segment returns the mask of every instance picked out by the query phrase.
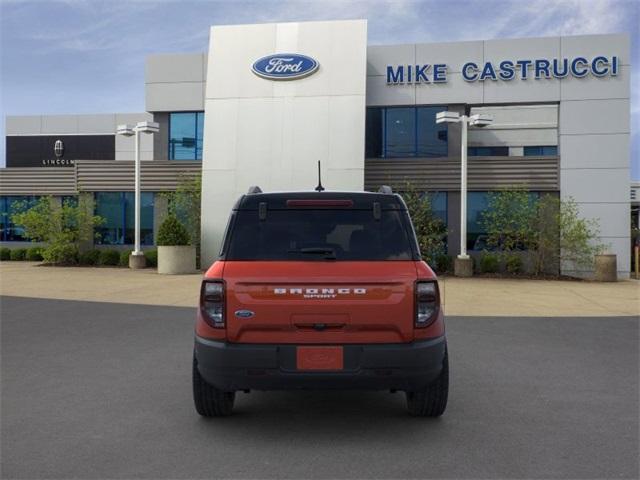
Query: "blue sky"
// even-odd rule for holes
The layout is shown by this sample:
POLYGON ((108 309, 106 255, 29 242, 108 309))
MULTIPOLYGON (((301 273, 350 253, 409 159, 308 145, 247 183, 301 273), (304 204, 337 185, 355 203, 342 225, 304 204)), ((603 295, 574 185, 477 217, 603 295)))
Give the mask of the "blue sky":
MULTIPOLYGON (((153 53, 206 51, 210 25, 284 21, 367 18, 370 44, 383 44, 621 32, 630 33, 632 41, 632 178, 640 179, 640 101, 638 87, 640 83, 640 0, 520 0, 356 1, 342 0, 308 1, 303 0, 246 2, 240 1, 185 0, 181 1, 67 0, 56 1, 0 0, 0 46, 1 60, 0 135, 4 138, 4 115, 37 114, 135 112, 144 110, 144 60, 146 55, 153 53)), ((4 140, 0 147, 0 166, 5 164, 4 140)))

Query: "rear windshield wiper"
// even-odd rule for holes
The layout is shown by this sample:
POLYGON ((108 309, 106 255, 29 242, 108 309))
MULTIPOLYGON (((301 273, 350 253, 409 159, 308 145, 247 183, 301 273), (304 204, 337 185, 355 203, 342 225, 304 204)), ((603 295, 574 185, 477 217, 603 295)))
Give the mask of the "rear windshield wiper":
POLYGON ((334 250, 330 248, 316 247, 309 247, 307 248, 293 249, 288 251, 288 253, 316 254, 324 255, 324 258, 329 259, 336 259, 336 255, 334 250))

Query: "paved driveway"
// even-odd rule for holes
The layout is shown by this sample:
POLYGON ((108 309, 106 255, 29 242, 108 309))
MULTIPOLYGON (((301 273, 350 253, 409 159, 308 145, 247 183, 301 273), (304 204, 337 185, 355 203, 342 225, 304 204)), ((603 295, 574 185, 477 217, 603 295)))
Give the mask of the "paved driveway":
POLYGON ((449 407, 443 419, 414 419, 406 415, 402 394, 355 392, 252 393, 238 395, 236 416, 211 421, 198 418, 191 404, 190 373, 193 309, 4 297, 0 309, 2 321, 2 416, 2 478, 203 478, 207 477, 424 478, 638 478, 638 467, 638 320, 634 318, 497 318, 450 317, 448 323, 452 381, 449 407))

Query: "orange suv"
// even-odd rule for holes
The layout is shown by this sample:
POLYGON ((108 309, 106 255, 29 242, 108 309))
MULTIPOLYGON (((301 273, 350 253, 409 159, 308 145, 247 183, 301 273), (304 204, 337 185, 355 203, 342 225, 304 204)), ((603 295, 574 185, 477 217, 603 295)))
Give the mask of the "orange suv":
POLYGON ((433 271, 421 258, 413 227, 403 199, 385 186, 377 193, 353 192, 316 192, 264 193, 254 186, 248 194, 241 197, 233 207, 218 259, 207 271, 202 282, 196 325, 193 364, 193 395, 197 412, 204 416, 223 416, 231 414, 236 391, 307 389, 361 389, 405 391, 409 413, 418 416, 441 416, 446 407, 448 392, 448 358, 444 322, 437 279, 433 271))

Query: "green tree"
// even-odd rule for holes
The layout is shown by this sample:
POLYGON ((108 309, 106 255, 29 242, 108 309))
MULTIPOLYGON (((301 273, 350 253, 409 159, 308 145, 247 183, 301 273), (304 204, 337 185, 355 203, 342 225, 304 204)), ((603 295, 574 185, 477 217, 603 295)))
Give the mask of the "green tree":
POLYGON ((487 233, 487 244, 491 247, 509 252, 517 249, 530 248, 532 243, 536 241, 532 228, 536 214, 536 200, 525 188, 514 188, 490 192, 488 196, 488 209, 482 213, 480 223, 487 233))
POLYGON ((428 264, 435 265, 435 260, 440 256, 445 254, 445 240, 447 232, 446 226, 442 220, 436 216, 433 210, 430 198, 428 194, 417 191, 413 185, 409 183, 402 195, 411 217, 422 256, 428 264))
POLYGON ((181 176, 175 192, 168 192, 164 194, 168 201, 169 214, 175 215, 187 230, 190 240, 190 244, 196 246, 196 255, 199 265, 201 234, 201 203, 202 181, 201 174, 190 175, 181 176))
POLYGON ((54 203, 52 197, 41 197, 36 204, 30 207, 25 203, 20 203, 15 206, 11 216, 12 223, 24 227, 24 236, 33 241, 40 241, 46 243, 41 252, 44 262, 54 264, 62 264, 77 263, 80 243, 94 237, 93 228, 102 224, 104 220, 100 216, 93 215, 91 202, 82 196, 76 201, 66 200, 60 205, 54 203))
POLYGON ((605 245, 599 241, 599 222, 595 219, 588 219, 580 218, 577 203, 571 198, 560 200, 560 206, 558 214, 558 222, 560 234, 559 245, 560 247, 559 252, 561 263, 567 263, 578 269, 583 268, 591 268, 594 263, 594 256, 605 249, 605 245))

